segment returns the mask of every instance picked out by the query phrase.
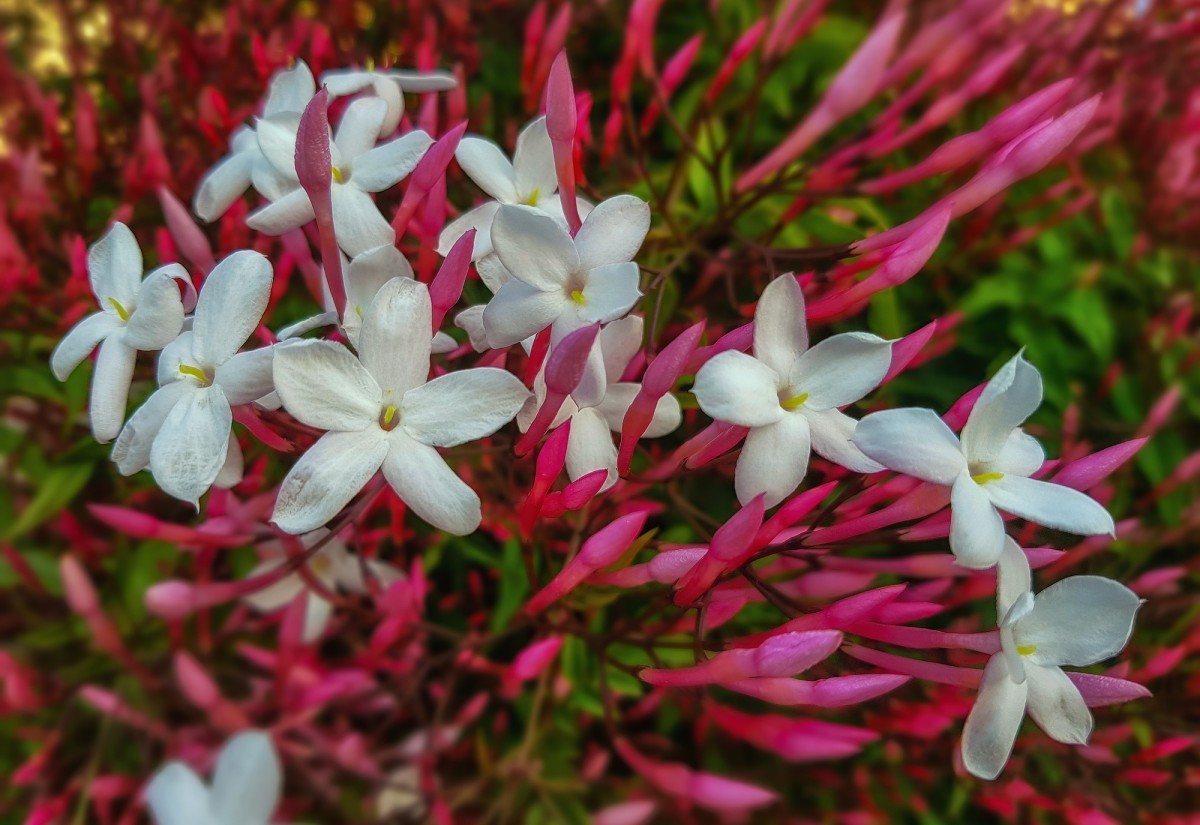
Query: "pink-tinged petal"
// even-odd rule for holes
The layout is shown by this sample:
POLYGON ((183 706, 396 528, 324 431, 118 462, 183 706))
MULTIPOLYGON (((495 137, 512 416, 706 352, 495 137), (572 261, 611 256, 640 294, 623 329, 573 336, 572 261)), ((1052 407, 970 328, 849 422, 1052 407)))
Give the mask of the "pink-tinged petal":
POLYGON ((975 405, 962 431, 963 450, 972 463, 985 464, 993 461, 999 456, 1011 433, 1025 421, 1040 405, 1042 398, 1042 381, 1039 372, 1019 354, 1005 364, 988 383, 975 405))
POLYGON ((334 136, 333 142, 340 156, 340 162, 352 164, 356 174, 358 170, 356 160, 374 147, 379 136, 387 110, 387 102, 377 97, 365 97, 353 101, 346 107, 334 136))
POLYGON ((792 274, 784 274, 771 282, 764 290, 756 307, 753 331, 754 341, 753 348, 754 356, 770 367, 781 377, 789 375, 798 358, 808 350, 809 342, 805 300, 799 283, 792 274))
POLYGON ((312 204, 306 191, 302 189, 295 189, 282 197, 250 214, 245 221, 249 228, 271 235, 281 235, 288 231, 302 226, 314 220, 315 216, 312 204))
POLYGON ((472 136, 462 138, 454 155, 465 174, 491 197, 502 203, 516 204, 522 201, 516 189, 514 167, 499 146, 489 140, 472 136))
POLYGON ((217 822, 268 823, 279 801, 282 779, 279 761, 268 735, 260 731, 248 731, 239 734, 227 742, 219 755, 212 780, 211 811, 217 822))
POLYGON ((494 197, 511 202, 525 202, 533 205, 555 193, 558 187, 552 147, 544 116, 532 121, 524 127, 518 137, 511 167, 515 198, 505 200, 481 185, 494 197))
POLYGON ((214 385, 203 388, 194 388, 180 397, 167 416, 150 449, 150 468, 157 483, 168 494, 197 506, 199 498, 209 489, 226 460, 232 416, 230 406, 220 387, 214 385))
POLYGON ((957 562, 960 566, 972 569, 987 569, 997 564, 1003 551, 1006 534, 1003 521, 984 488, 964 472, 954 482, 951 493, 951 517, 950 546, 957 562))
POLYGON ((792 494, 806 475, 810 452, 810 429, 808 419, 798 412, 785 413, 777 422, 765 426, 752 428, 746 438, 735 470, 735 488, 739 502, 745 505, 761 493, 765 495, 764 505, 770 509, 792 494))
POLYGON ((1053 478, 1054 483, 1077 490, 1087 490, 1104 479, 1136 454, 1145 444, 1148 438, 1137 438, 1094 453, 1067 464, 1053 478))
POLYGON ((150 351, 161 349, 177 337, 183 326, 184 312, 177 277, 173 271, 183 269, 176 264, 172 264, 150 273, 142 284, 138 295, 137 306, 126 325, 123 337, 127 344, 139 350, 150 351))
POLYGON ((210 825, 212 819, 209 790, 191 768, 178 761, 172 761, 155 773, 145 790, 145 800, 157 825, 210 825))
POLYGON ((582 291, 582 300, 578 309, 579 318, 585 322, 607 323, 622 317, 632 309, 642 295, 640 288, 640 270, 636 263, 629 262, 603 265, 587 272, 587 282, 582 291))
POLYGON ((371 149, 354 162, 350 184, 366 192, 378 192, 388 189, 412 173, 434 142, 425 131, 416 130, 371 149))
POLYGON ((328 341, 315 340, 297 342, 278 347, 273 360, 273 383, 287 411, 301 422, 320 429, 339 431, 355 431, 374 426, 381 412, 382 390, 367 370, 344 346, 328 341))
POLYGON ((215 265, 212 249, 206 237, 188 213, 186 207, 164 186, 159 186, 157 192, 170 235, 183 256, 194 265, 205 272, 210 271, 215 265))
POLYGON ((448 311, 457 304, 461 297, 470 266, 474 240, 477 235, 477 230, 469 229, 456 240, 445 254, 445 259, 430 284, 430 291, 432 314, 432 326, 434 330, 439 329, 448 311))
POLYGON ((562 291, 573 273, 579 270, 579 257, 572 238, 549 216, 534 207, 505 205, 498 210, 491 227, 491 239, 499 259, 515 278, 542 291, 562 291))
POLYGON ((1027 664, 1026 671, 1028 690, 1027 704, 1029 714, 1047 735, 1059 742, 1080 745, 1086 744, 1093 727, 1093 718, 1078 689, 1060 668, 1027 664))
POLYGON ((1105 675, 1071 672, 1066 675, 1075 685, 1089 707, 1099 707, 1122 703, 1141 698, 1149 698, 1152 694, 1147 688, 1135 682, 1105 675))
POLYGON ((1018 646, 1036 648, 1026 657, 1034 664, 1048 667, 1065 665, 1087 666, 1116 655, 1126 644, 1132 633, 1134 620, 1142 601, 1133 591, 1118 582, 1098 576, 1083 575, 1070 577, 1057 582, 1036 596, 1032 611, 1013 627, 1014 640, 1018 646))
POLYGON ((802 407, 800 411, 809 423, 813 451, 827 460, 858 473, 873 473, 883 471, 884 467, 866 456, 851 440, 857 426, 857 421, 836 409, 817 411, 802 407))
POLYGON ((204 367, 215 367, 227 360, 245 343, 260 322, 269 301, 272 283, 272 267, 267 258, 258 252, 244 250, 233 253, 222 260, 207 277, 198 300, 192 330, 194 351, 204 367))
POLYGON ((109 299, 114 299, 127 309, 135 305, 143 271, 143 262, 140 248, 131 231, 123 223, 115 222, 103 236, 88 249, 87 268, 92 291, 103 309, 111 309, 109 299))
POLYGON ((428 288, 422 283, 413 279, 396 278, 386 283, 378 292, 366 311, 359 337, 359 353, 362 363, 384 392, 384 403, 398 405, 406 392, 425 383, 429 373, 431 349, 432 306, 428 288))
POLYGON ((305 533, 323 526, 336 516, 379 470, 388 452, 388 444, 383 431, 375 426, 359 432, 329 432, 322 436, 293 466, 281 484, 272 519, 282 530, 295 535, 305 533))
POLYGON ((962 742, 962 755, 965 767, 972 774, 982 779, 991 780, 999 776, 1011 752, 1024 714, 1029 686, 1028 680, 1018 685, 1009 676, 1006 658, 1002 655, 994 655, 986 666, 978 695, 965 724, 962 742))
POLYGON ((892 470, 942 485, 951 485, 966 468, 966 461, 962 454, 958 438, 932 410, 917 408, 906 408, 872 413, 858 422, 851 440, 865 455, 892 470))
POLYGON ((475 368, 447 374, 407 391, 402 398, 400 406, 400 421, 407 434, 423 444, 438 447, 451 447, 491 435, 511 420, 531 394, 513 374, 497 368, 475 368))
POLYGON ((1084 493, 1055 484, 1004 473, 1002 478, 989 481, 982 486, 994 505, 1000 509, 1027 520, 1049 527, 1080 535, 1111 535, 1115 533, 1115 526, 1111 516, 1104 507, 1084 493))
POLYGON ((108 336, 118 332, 122 328, 119 319, 115 312, 98 312, 85 317, 66 334, 53 351, 50 362, 52 370, 58 380, 65 381, 77 366, 108 336))
POLYGON ((579 258, 579 270, 585 271, 612 264, 631 262, 642 244, 649 229, 651 217, 649 205, 645 201, 631 195, 619 195, 601 202, 587 216, 575 237, 575 243, 579 258))
POLYGON ((520 342, 537 334, 551 325, 563 312, 569 299, 560 290, 543 291, 520 280, 515 279, 504 284, 483 311, 482 319, 488 345, 492 348, 500 349, 520 342))
POLYGON ((94 370, 89 405, 89 414, 93 435, 99 443, 106 443, 117 437, 124 421, 128 394, 137 351, 114 336, 101 343, 94 370))
POLYGON ((434 448, 418 443, 398 428, 387 435, 388 451, 383 464, 384 476, 395 492, 415 514, 435 527, 454 535, 468 535, 477 529, 481 521, 481 503, 475 492, 458 477, 434 448))
POLYGON ((818 411, 842 407, 861 399, 882 381, 891 364, 891 342, 867 333, 852 332, 836 335, 824 340, 801 355, 789 371, 788 380, 792 390, 809 396, 803 405, 818 411))
POLYGON ((702 410, 716 420, 747 427, 761 427, 781 420, 786 414, 780 405, 778 394, 779 376, 766 364, 741 352, 731 351, 719 354, 706 363, 698 372, 692 389, 702 410))
POLYGON ((595 408, 584 408, 571 417, 572 423, 566 456, 566 466, 570 479, 575 480, 597 470, 605 470, 607 475, 601 490, 611 487, 617 481, 617 451, 608 424, 595 408))

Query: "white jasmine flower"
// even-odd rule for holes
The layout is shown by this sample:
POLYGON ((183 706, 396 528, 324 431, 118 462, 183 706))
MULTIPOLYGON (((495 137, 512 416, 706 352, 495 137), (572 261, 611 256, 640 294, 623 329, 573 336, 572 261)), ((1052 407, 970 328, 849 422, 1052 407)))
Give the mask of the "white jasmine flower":
POLYGON ((387 112, 382 125, 381 134, 387 136, 396 129, 405 110, 403 92, 417 93, 445 91, 456 88, 458 82, 452 74, 445 72, 430 72, 426 73, 383 69, 378 69, 369 61, 365 69, 347 69, 326 71, 320 78, 331 98, 354 94, 368 88, 387 104, 387 112))
POLYGON ((529 394, 518 378, 500 369, 480 368, 451 373, 428 382, 432 312, 428 289, 418 281, 396 277, 383 286, 368 309, 359 337, 358 358, 342 345, 326 341, 301 341, 279 349, 275 363, 275 386, 288 412, 307 425, 328 431, 295 464, 281 486, 273 518, 281 529, 296 534, 315 529, 332 519, 380 468, 389 484, 415 513, 438 528, 460 535, 475 531, 481 519, 480 499, 450 468, 434 448, 454 446, 492 434, 515 415, 529 394))
POLYGON ((714 419, 750 428, 735 469, 735 492, 743 505, 764 492, 766 507, 780 503, 798 487, 806 474, 811 451, 852 471, 867 473, 883 470, 849 441, 857 423, 838 409, 861 399, 883 380, 891 364, 891 343, 871 334, 855 332, 835 335, 809 349, 804 297, 794 276, 784 275, 772 281, 762 293, 755 312, 753 356, 737 351, 724 352, 711 359, 698 371, 693 389, 702 410, 714 419))
MULTIPOLYGON (((639 316, 630 316, 605 326, 599 334, 596 345, 601 350, 606 379, 604 395, 595 404, 585 405, 568 396, 551 426, 552 430, 570 420, 566 460, 567 474, 572 481, 600 469, 607 469, 607 477, 602 491, 612 487, 618 479, 618 452, 612 433, 621 433, 625 415, 641 387, 641 383, 620 381, 621 377, 642 345, 644 320, 639 316)), ((659 400, 650 424, 643 437, 657 438, 674 431, 681 422, 681 409, 675 395, 667 394, 659 400)), ((521 432, 527 430, 545 399, 546 389, 543 370, 535 380, 533 397, 527 402, 516 418, 521 432)))
POLYGON ((238 352, 259 324, 269 301, 272 279, 271 265, 263 255, 252 251, 238 251, 225 258, 210 273, 201 290, 191 328, 163 350, 158 366, 159 389, 132 415, 115 442, 112 455, 120 472, 127 476, 149 467, 158 485, 170 495, 196 505, 226 467, 228 474, 222 484, 236 483, 241 473, 241 453, 231 435, 232 406, 254 402, 272 392, 271 365, 274 347, 238 352))
MULTIPOLYGON (((340 246, 351 257, 376 247, 394 243, 394 230, 375 205, 370 195, 389 188, 411 173, 433 142, 424 131, 413 131, 380 145, 375 145, 388 110, 385 100, 373 97, 354 100, 346 109, 330 144, 333 177, 331 188, 334 228, 340 246)), ((272 202, 247 217, 247 226, 267 234, 278 235, 314 220, 313 208, 307 194, 299 185, 295 167, 296 137, 300 115, 285 113, 261 119, 257 125, 258 142, 263 153, 274 169, 289 185, 288 191, 263 192, 272 202)))
MULTIPOLYGON (((364 576, 364 567, 383 589, 404 578, 404 574, 392 566, 373 559, 361 560, 348 550, 338 537, 327 538, 330 531, 322 528, 298 537, 302 546, 307 549, 322 541, 326 543, 305 563, 309 571, 327 590, 363 594, 370 592, 364 576)), ((282 608, 301 595, 307 595, 303 635, 303 640, 308 644, 320 638, 330 619, 333 605, 318 593, 310 590, 300 572, 292 572, 265 588, 244 597, 244 601, 260 612, 271 612, 282 608)), ((261 544, 259 550, 264 558, 247 576, 252 577, 267 573, 288 563, 288 556, 283 541, 275 539, 261 544)))
POLYGON ((247 731, 231 738, 221 750, 214 769, 211 788, 207 787, 190 767, 179 761, 170 761, 154 775, 146 788, 145 797, 156 825, 268 825, 280 799, 282 776, 278 757, 268 735, 260 731, 247 731))
POLYGON ((72 328, 53 351, 50 363, 55 376, 62 382, 98 345, 100 349, 93 376, 89 408, 92 431, 98 442, 105 443, 116 437, 122 426, 137 352, 159 350, 175 339, 184 324, 184 309, 180 289, 193 290, 189 273, 177 263, 168 264, 153 271, 143 279, 143 260, 137 241, 125 225, 118 222, 98 241, 89 248, 87 265, 90 283, 101 310, 84 318, 72 328))
POLYGON ((951 521, 950 544, 960 566, 982 569, 993 566, 1000 557, 1006 535, 999 509, 1033 522, 1080 535, 1112 534, 1115 524, 1106 509, 1085 494, 1063 486, 1029 478, 1043 464, 1044 454, 1039 442, 1019 428, 1042 400, 1042 384, 1039 372, 1019 354, 1004 365, 988 383, 970 415, 959 439, 931 409, 902 409, 882 411, 864 417, 856 429, 852 440, 866 455, 893 470, 951 488, 951 521))
POLYGON ((1094 721, 1079 691, 1060 666, 1089 666, 1117 654, 1128 641, 1141 600, 1127 587, 1110 579, 1094 576, 1075 576, 1059 581, 1036 596, 1032 595, 1030 569, 1024 553, 1011 538, 1006 538, 998 569, 997 606, 1002 650, 990 657, 979 692, 965 725, 962 743, 963 763, 972 774, 985 779, 997 778, 1008 758, 1026 709, 1040 728, 1057 741, 1069 744, 1086 744, 1094 721))
MULTIPOLYGON (((230 137, 230 153, 220 160, 202 179, 194 196, 193 209, 202 220, 209 222, 216 220, 239 198, 252 183, 260 193, 269 198, 278 197, 283 192, 298 186, 280 178, 261 151, 254 127, 240 126, 230 137)), ((297 118, 315 95, 316 88, 311 69, 302 61, 297 61, 292 68, 278 72, 271 79, 268 93, 263 106, 263 118, 275 118, 289 114, 297 118)))

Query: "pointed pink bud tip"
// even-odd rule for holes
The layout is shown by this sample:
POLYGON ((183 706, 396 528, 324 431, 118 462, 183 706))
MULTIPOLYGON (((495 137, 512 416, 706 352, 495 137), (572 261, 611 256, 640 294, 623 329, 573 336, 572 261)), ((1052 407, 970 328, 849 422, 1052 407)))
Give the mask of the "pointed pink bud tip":
POLYGON ((541 480, 551 482, 558 476, 564 466, 572 421, 568 419, 564 424, 556 429, 547 440, 538 454, 535 467, 535 476, 541 480))
POLYGON ((660 398, 671 391, 675 383, 683 374, 688 361, 697 346, 706 328, 706 321, 700 321, 687 329, 661 350, 646 368, 642 381, 643 391, 651 398, 660 398))
POLYGON ((557 142, 570 142, 574 140, 577 123, 575 96, 566 52, 564 50, 557 55, 551 67, 546 88, 546 104, 547 130, 552 141, 557 142))
POLYGON ((600 323, 595 323, 577 330, 564 337, 548 356, 545 371, 545 380, 548 391, 566 395, 576 389, 583 377, 591 351, 600 329, 600 323))
POLYGON ((1101 95, 1096 95, 1074 107, 1044 126, 1034 128, 1012 148, 1003 164, 1020 177, 1031 175, 1040 170, 1065 149, 1083 130, 1092 119, 1100 103, 1101 95))
POLYGON ((819 630, 788 633, 769 638, 753 651, 754 675, 766 677, 782 677, 793 676, 827 658, 840 648, 843 638, 841 631, 819 630))
POLYGON ((326 89, 322 87, 306 106, 300 118, 296 139, 295 162, 298 179, 302 187, 308 192, 326 190, 331 187, 333 169, 331 157, 328 116, 328 97, 326 89))
POLYGON ((163 619, 170 620, 181 620, 191 614, 196 608, 193 586, 178 580, 171 580, 151 586, 146 592, 144 599, 147 610, 163 619))
POLYGON ((715 532, 711 544, 711 552, 716 558, 729 562, 737 561, 751 546, 763 521, 765 495, 760 494, 735 514, 715 532))
POLYGON ((563 645, 563 637, 551 637, 534 643, 520 653, 513 662, 512 669, 512 676, 517 680, 526 681, 537 677, 550 666, 558 655, 563 645))
POLYGON ((699 805, 714 810, 740 813, 773 804, 778 798, 777 794, 763 788, 727 778, 705 773, 694 773, 691 779, 688 795, 699 805))
POLYGON ((69 555, 65 555, 60 560, 60 573, 67 601, 72 610, 79 615, 86 616, 93 614, 99 610, 100 606, 98 597, 90 579, 83 567, 77 559, 69 555))
POLYGON ((433 332, 438 330, 447 312, 458 303, 469 271, 477 230, 472 227, 458 239, 447 254, 429 287, 433 316, 433 332))
POLYGON ((649 511, 640 511, 620 517, 593 535, 585 542, 578 555, 578 559, 590 569, 597 570, 615 563, 639 536, 649 516, 649 511))
POLYGON ((464 134, 468 125, 468 121, 463 121, 442 135, 426 152, 412 174, 412 185, 425 192, 431 191, 441 179, 454 156, 460 141, 464 134))
POLYGON ((184 695, 197 707, 203 709, 212 709, 220 702, 222 697, 216 684, 195 658, 185 651, 177 651, 174 658, 174 666, 176 678, 184 695))

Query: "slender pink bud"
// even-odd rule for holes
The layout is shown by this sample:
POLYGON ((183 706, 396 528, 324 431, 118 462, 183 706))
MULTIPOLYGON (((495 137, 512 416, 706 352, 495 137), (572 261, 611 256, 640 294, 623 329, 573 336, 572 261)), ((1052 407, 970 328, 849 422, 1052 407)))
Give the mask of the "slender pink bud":
POLYGON ((561 472, 565 463, 571 423, 569 418, 565 423, 554 431, 543 446, 536 459, 534 483, 519 509, 519 519, 522 535, 527 537, 531 535, 533 526, 542 509, 543 504, 555 480, 561 472))
POLYGON ((546 396, 529 428, 515 446, 514 451, 519 456, 527 454, 549 429, 567 397, 579 384, 583 377, 601 325, 597 323, 576 330, 563 338, 547 357, 545 371, 546 396))
POLYGON ((407 189, 391 223, 397 238, 402 237, 419 205, 436 187, 442 181, 468 124, 463 121, 440 137, 425 153, 412 172, 407 189))
POLYGON ((620 517, 590 537, 584 544, 577 555, 568 562, 550 583, 529 600, 524 609, 528 615, 535 615, 571 591, 594 572, 614 563, 625 553, 638 537, 649 515, 648 511, 640 511, 620 517))
POLYGON ((883 383, 886 383, 904 370, 930 342, 938 328, 938 322, 936 320, 895 342, 892 347, 892 361, 883 383))
POLYGON ((580 509, 597 495, 607 481, 608 471, 605 467, 586 474, 565 486, 562 490, 548 494, 541 511, 542 518, 557 518, 566 512, 580 509))
POLYGON ((438 331, 447 312, 459 302, 471 262, 472 251, 477 230, 473 228, 465 233, 455 242, 432 281, 429 288, 433 312, 433 333, 438 331))
POLYGON ((223 698, 216 683, 191 654, 181 650, 174 654, 174 667, 176 679, 182 692, 194 706, 202 710, 211 711, 221 703, 223 698))
POLYGON ((552 144, 561 202, 571 235, 576 235, 582 223, 577 206, 574 170, 574 144, 577 121, 575 96, 565 50, 555 58, 550 71, 546 89, 546 125, 552 144))
POLYGON ((297 132, 295 159, 298 180, 310 199, 321 239, 322 261, 328 290, 339 317, 344 317, 347 299, 339 249, 334 230, 331 192, 333 167, 331 158, 328 116, 328 95, 323 86, 307 105, 300 119, 297 132))
POLYGON ((806 491, 786 501, 772 517, 766 521, 758 531, 753 542, 753 550, 760 550, 768 545, 784 530, 807 516, 837 485, 838 481, 832 481, 806 491))
POLYGON ((188 211, 165 186, 159 186, 157 192, 170 234, 179 251, 196 267, 206 274, 216 265, 211 247, 206 237, 192 219, 188 211))
POLYGON ((563 645, 563 637, 555 636, 534 643, 519 653, 512 664, 510 671, 511 677, 518 681, 526 681, 536 678, 551 665, 560 652, 563 645))
POLYGON ((703 662, 690 667, 670 669, 646 668, 639 673, 640 678, 650 684, 673 687, 688 687, 712 684, 723 684, 761 677, 791 677, 824 660, 837 651, 842 642, 842 633, 835 631, 821 630, 783 634, 768 638, 755 648, 743 648, 724 651, 703 662))
POLYGON ((696 451, 686 459, 686 466, 692 469, 698 468, 723 455, 739 443, 748 433, 748 428, 732 425, 725 422, 718 422, 718 427, 711 439, 700 445, 696 451))
MULTIPOLYGON (((805 719, 795 719, 774 714, 747 714, 710 702, 706 709, 706 717, 732 736, 774 753, 792 762, 821 761, 846 757, 859 752, 863 744, 879 739, 879 734, 863 729, 805 719)), ((757 680, 761 682, 777 682, 794 680, 757 680)))
POLYGON ((79 697, 104 714, 132 727, 146 732, 159 739, 166 739, 169 733, 162 724, 133 709, 115 694, 105 689, 92 685, 85 685, 79 689, 79 697))
POLYGON ((673 389, 675 383, 681 376, 704 331, 706 323, 701 321, 687 329, 661 350, 646 368, 639 390, 622 421, 620 449, 618 459, 618 470, 623 475, 628 474, 637 442, 647 430, 651 422, 659 400, 673 389))
POLYGON ((991 654, 1000 651, 1000 641, 998 631, 990 631, 979 633, 952 633, 933 629, 885 625, 869 622, 859 622, 845 628, 847 632, 869 639, 909 648, 922 649, 940 648, 945 649, 964 649, 991 654))
POLYGON ((748 323, 725 334, 713 344, 696 350, 689 359, 684 369, 684 374, 694 374, 701 366, 719 353, 731 350, 745 351, 750 348, 753 342, 753 323, 748 323))
POLYGON ((1063 467, 1053 478, 1054 483, 1082 491, 1090 489, 1112 473, 1139 452, 1148 440, 1147 438, 1137 438, 1096 452, 1088 456, 1076 460, 1063 467))
POLYGON ((69 554, 61 557, 59 566, 61 579, 68 604, 75 613, 86 618, 94 615, 101 611, 99 598, 90 579, 77 559, 69 554))
POLYGON ((661 112, 663 106, 668 103, 672 95, 685 78, 693 63, 703 43, 704 37, 702 32, 690 38, 665 64, 657 90, 659 94, 650 102, 645 111, 639 126, 642 135, 648 134, 661 112))
POLYGON ((618 803, 604 808, 594 814, 591 818, 592 825, 644 825, 651 820, 657 809, 657 803, 652 800, 637 800, 628 802, 618 803))
POLYGON ((1146 687, 1135 682, 1110 676, 1071 671, 1067 671, 1067 676, 1080 692, 1089 707, 1100 707, 1122 703, 1142 698, 1149 698, 1152 694, 1146 687))
POLYGON ((520 78, 521 88, 526 90, 527 97, 535 84, 533 77, 540 46, 544 42, 547 8, 545 0, 540 0, 534 6, 526 21, 524 29, 524 40, 520 78))
POLYGON ((895 655, 855 645, 848 645, 843 650, 847 655, 892 672, 909 676, 927 681, 961 687, 978 688, 982 678, 982 669, 966 668, 923 661, 895 655))
POLYGON ((896 689, 910 680, 909 676, 897 674, 858 674, 810 681, 787 678, 757 678, 722 684, 726 688, 770 703, 789 706, 809 705, 826 708, 849 706, 871 700, 896 689))
POLYGON ((865 515, 852 518, 825 528, 820 528, 812 532, 811 541, 812 546, 820 546, 867 533, 905 521, 923 518, 945 507, 949 502, 949 490, 939 485, 921 484, 914 489, 883 509, 865 515))
POLYGON ((721 574, 734 569, 746 562, 755 550, 754 541, 763 521, 765 495, 759 495, 736 513, 714 534, 707 555, 680 580, 674 599, 676 605, 683 606, 692 604, 711 588, 721 574))
POLYGON ((767 18, 760 18, 740 35, 730 49, 725 59, 717 71, 705 95, 706 102, 712 103, 720 96, 742 64, 757 46, 766 30, 768 22, 767 18))
POLYGON ((639 753, 623 737, 614 741, 615 749, 634 771, 663 793, 679 797, 709 809, 734 813, 741 813, 772 804, 778 799, 777 795, 761 788, 710 774, 693 771, 683 764, 656 762, 639 753))

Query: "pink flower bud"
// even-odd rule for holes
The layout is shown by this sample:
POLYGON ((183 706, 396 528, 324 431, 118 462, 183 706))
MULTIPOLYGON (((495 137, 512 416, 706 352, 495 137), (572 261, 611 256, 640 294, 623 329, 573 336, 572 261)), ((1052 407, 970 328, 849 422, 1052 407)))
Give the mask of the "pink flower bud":
POLYGON ((473 228, 467 231, 455 242, 429 286, 433 314, 432 326, 435 333, 439 330, 447 312, 458 303, 469 271, 474 243, 477 230, 473 228))
MULTIPOLYGON (((409 183, 402 200, 391 222, 397 238, 403 236, 418 206, 442 181, 468 124, 463 121, 440 137, 424 154, 411 174, 409 183)), ((430 101, 436 102, 431 96, 430 101)))
POLYGON ((551 68, 546 89, 546 125, 552 144, 561 202, 572 237, 579 229, 582 222, 578 212, 574 172, 574 142, 577 123, 576 101, 565 50, 557 55, 551 68))
POLYGON ((1148 440, 1147 438, 1137 438, 1096 452, 1088 456, 1076 460, 1063 467, 1053 478, 1054 483, 1082 491, 1090 489, 1112 473, 1139 452, 1148 440))
POLYGON ((855 645, 848 645, 843 650, 847 655, 889 671, 936 683, 977 689, 982 679, 982 669, 966 668, 923 661, 895 655, 855 645))
POLYGON ((732 46, 715 74, 705 95, 706 102, 711 103, 718 98, 732 79, 738 69, 757 46, 767 29, 768 21, 765 17, 759 19, 742 33, 732 46))
POLYGON ((1069 671, 1066 675, 1080 692, 1089 707, 1100 707, 1122 703, 1142 698, 1148 698, 1153 694, 1142 685, 1131 681, 1110 676, 1069 671))
POLYGON ((211 247, 206 237, 192 219, 187 210, 164 185, 158 188, 158 197, 172 238, 183 256, 206 275, 216 264, 211 247))
POLYGON ((860 674, 809 681, 788 678, 774 677, 749 679, 725 684, 725 688, 774 704, 789 706, 807 705, 826 708, 849 706, 872 700, 893 690, 910 681, 909 675, 886 674, 860 674))
POLYGON ((176 679, 183 694, 199 709, 211 711, 222 701, 221 693, 215 682, 196 660, 188 652, 180 650, 174 654, 174 667, 176 679))
POLYGON ((677 606, 690 605, 711 588, 716 579, 724 572, 735 569, 749 559, 754 550, 754 540, 763 522, 765 494, 756 497, 727 521, 713 536, 707 555, 681 579, 674 600, 677 606))
POLYGON ((842 641, 842 633, 835 631, 822 630, 790 633, 769 637, 757 647, 728 650, 694 666, 674 669, 645 668, 639 674, 640 678, 650 684, 673 687, 687 687, 714 684, 725 684, 758 677, 790 677, 827 658, 838 649, 842 641))
POLYGON ((570 483, 560 491, 556 491, 548 494, 540 514, 545 518, 557 518, 566 512, 580 509, 598 494, 607 480, 608 470, 603 468, 586 474, 570 483))
POLYGON ((327 91, 322 87, 307 105, 299 121, 296 139, 295 162, 298 180, 310 199, 321 239, 322 261, 328 290, 339 317, 344 317, 347 299, 339 249, 334 232, 331 189, 332 183, 332 166, 327 106, 328 102, 327 91))
POLYGON ((512 664, 510 672, 512 678, 521 681, 526 681, 536 678, 551 665, 561 650, 563 643, 563 637, 555 636, 534 643, 519 653, 512 664))
POLYGON ((600 329, 600 324, 595 323, 574 331, 563 338, 551 351, 546 363, 545 378, 547 389, 551 392, 566 394, 573 392, 579 384, 587 367, 588 360, 600 329))
POLYGON ((595 571, 615 563, 638 537, 649 515, 648 511, 640 511, 620 517, 590 537, 579 551, 545 587, 529 600, 524 609, 528 615, 535 615, 574 589, 595 571))

